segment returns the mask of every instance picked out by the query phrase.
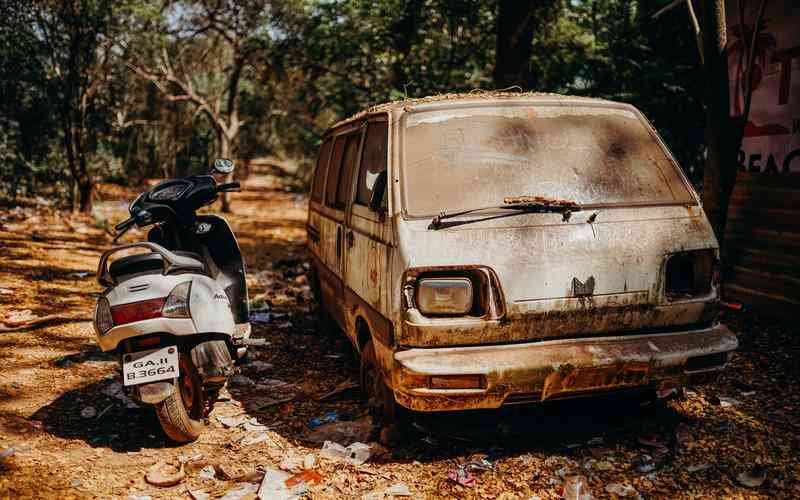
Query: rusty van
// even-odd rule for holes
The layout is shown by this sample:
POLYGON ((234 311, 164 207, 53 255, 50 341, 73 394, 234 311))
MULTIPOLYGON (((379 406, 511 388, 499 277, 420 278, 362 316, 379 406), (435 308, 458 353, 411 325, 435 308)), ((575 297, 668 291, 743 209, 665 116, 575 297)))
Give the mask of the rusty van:
POLYGON ((324 136, 312 182, 307 230, 312 266, 311 280, 324 321, 343 330, 360 355, 362 389, 388 413, 403 408, 424 412, 491 408, 618 391, 635 390, 664 397, 688 383, 706 380, 725 368, 738 339, 717 320, 719 301, 719 254, 717 242, 695 192, 658 134, 638 110, 627 104, 594 99, 543 94, 467 94, 408 100, 375 106, 333 126, 324 136))

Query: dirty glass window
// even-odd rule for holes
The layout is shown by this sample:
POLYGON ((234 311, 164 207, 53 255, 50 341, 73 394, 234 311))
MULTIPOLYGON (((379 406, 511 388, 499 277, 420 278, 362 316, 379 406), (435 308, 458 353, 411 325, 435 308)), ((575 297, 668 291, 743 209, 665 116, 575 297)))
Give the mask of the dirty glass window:
POLYGON ((346 206, 348 197, 352 183, 352 177, 357 165, 357 157, 361 134, 359 133, 354 133, 347 136, 338 187, 337 188, 335 208, 344 209, 346 206))
POLYGON ((324 187, 325 175, 327 171, 331 148, 331 139, 327 139, 321 145, 315 171, 311 196, 311 199, 315 201, 321 201, 324 187))
POLYGON ((386 170, 387 166, 388 131, 388 122, 373 122, 368 125, 362 156, 362 160, 357 185, 356 203, 361 205, 368 206, 372 195, 372 191, 375 181, 380 173, 386 170))
POLYGON ((330 162, 327 175, 326 192, 325 200, 327 205, 331 207, 335 206, 336 197, 339 175, 341 168, 342 159, 344 151, 344 147, 346 136, 338 136, 333 143, 333 151, 330 162))
POLYGON ((673 162, 638 115, 627 109, 593 106, 560 106, 531 104, 437 110, 408 115, 405 122, 403 192, 406 211, 412 216, 432 216, 444 210, 448 212, 502 204, 505 197, 540 196, 569 200, 581 204, 695 203, 673 162))

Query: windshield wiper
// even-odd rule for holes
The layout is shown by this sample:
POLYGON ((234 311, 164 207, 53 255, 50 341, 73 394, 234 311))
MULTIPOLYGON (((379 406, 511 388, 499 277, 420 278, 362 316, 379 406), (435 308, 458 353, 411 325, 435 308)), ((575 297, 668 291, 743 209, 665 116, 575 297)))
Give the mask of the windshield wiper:
MULTIPOLYGON (((511 210, 520 213, 561 213, 564 221, 568 221, 572 213, 583 210, 581 206, 572 201, 538 196, 523 196, 521 197, 508 197, 504 199, 504 204, 477 208, 451 213, 442 212, 431 220, 429 229, 440 229, 446 225, 441 221, 481 211, 498 209, 511 210)), ((476 219, 474 220, 461 222, 460 224, 479 221, 484 219, 476 219)))

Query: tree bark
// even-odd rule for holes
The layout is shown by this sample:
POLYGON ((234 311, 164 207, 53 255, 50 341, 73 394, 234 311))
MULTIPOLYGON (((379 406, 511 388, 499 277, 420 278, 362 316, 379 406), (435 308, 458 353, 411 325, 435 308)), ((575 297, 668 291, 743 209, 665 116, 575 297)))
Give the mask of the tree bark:
POLYGON ((702 203, 722 250, 724 243, 724 237, 729 201, 735 183, 737 172, 737 154, 742 139, 736 140, 739 125, 730 118, 730 103, 729 78, 726 47, 727 43, 726 36, 725 5, 724 0, 703 0, 703 9, 702 13, 704 66, 706 75, 706 131, 707 154, 704 171, 702 203))
POLYGON ((500 0, 496 25, 497 34, 495 67, 493 77, 496 88, 502 89, 517 85, 524 90, 534 87, 534 80, 530 68, 536 6, 553 3, 546 0, 500 0))

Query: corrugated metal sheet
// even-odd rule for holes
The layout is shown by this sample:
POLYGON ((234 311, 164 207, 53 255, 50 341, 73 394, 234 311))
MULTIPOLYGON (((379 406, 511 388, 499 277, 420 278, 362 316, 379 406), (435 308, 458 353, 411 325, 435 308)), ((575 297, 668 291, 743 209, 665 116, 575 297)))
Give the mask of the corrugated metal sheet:
POLYGON ((732 196, 726 233, 725 254, 723 258, 725 300, 740 302, 764 314, 786 318, 800 318, 800 174, 779 174, 747 173, 741 172, 732 196))

